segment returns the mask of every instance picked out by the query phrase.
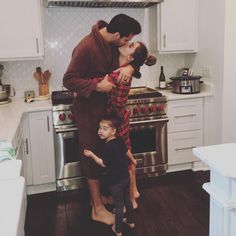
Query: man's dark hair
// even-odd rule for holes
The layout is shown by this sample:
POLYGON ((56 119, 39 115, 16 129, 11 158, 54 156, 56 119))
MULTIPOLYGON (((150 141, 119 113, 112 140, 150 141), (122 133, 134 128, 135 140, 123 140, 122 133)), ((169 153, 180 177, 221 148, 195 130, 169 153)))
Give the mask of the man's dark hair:
POLYGON ((116 130, 120 127, 121 123, 121 118, 114 113, 110 113, 112 114, 106 114, 103 116, 101 120, 108 121, 112 122, 111 123, 112 128, 115 128, 116 130))
POLYGON ((107 26, 107 31, 110 33, 116 33, 116 32, 120 33, 120 37, 128 37, 130 34, 135 35, 139 34, 141 31, 141 26, 139 22, 133 18, 132 18, 127 15, 123 14, 119 14, 114 17, 113 17, 107 26))

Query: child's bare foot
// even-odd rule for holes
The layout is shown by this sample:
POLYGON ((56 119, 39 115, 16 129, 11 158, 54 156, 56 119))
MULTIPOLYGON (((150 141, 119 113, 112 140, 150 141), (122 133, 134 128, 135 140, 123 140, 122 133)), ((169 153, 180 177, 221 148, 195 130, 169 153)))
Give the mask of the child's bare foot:
POLYGON ((107 210, 106 209, 105 207, 98 209, 100 210, 95 211, 94 207, 92 207, 92 218, 94 221, 98 221, 108 225, 110 225, 114 224, 115 221, 114 214, 113 214, 107 210))
POLYGON ((119 233, 116 232, 115 228, 115 224, 112 225, 112 230, 116 235, 117 236, 122 236, 122 233, 121 232, 119 233))
POLYGON ((129 226, 130 228, 134 228, 135 227, 135 223, 128 223, 126 217, 125 219, 124 217, 123 222, 129 226))

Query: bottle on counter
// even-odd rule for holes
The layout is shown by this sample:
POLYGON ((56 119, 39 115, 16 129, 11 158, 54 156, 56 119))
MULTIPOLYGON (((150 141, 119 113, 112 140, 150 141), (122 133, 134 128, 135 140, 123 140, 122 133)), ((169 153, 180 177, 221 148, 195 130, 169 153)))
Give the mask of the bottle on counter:
POLYGON ((166 87, 166 81, 164 73, 164 69, 162 65, 161 68, 161 70, 159 78, 159 88, 161 89, 165 89, 166 87))

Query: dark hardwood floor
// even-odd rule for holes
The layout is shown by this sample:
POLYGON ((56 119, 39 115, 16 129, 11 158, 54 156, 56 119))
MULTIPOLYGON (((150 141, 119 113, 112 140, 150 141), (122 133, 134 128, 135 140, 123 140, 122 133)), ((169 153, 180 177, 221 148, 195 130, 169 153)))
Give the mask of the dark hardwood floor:
MULTIPOLYGON (((134 231, 124 226, 124 236, 208 236, 209 224, 209 196, 202 188, 202 184, 209 181, 209 171, 203 172, 182 171, 182 172, 173 173, 139 182, 139 188, 141 195, 138 201, 140 207, 135 211, 136 225, 134 231)), ((114 236, 111 227, 91 220, 88 194, 85 190, 81 191, 71 191, 60 193, 53 192, 49 193, 28 196, 28 204, 25 229, 26 231, 26 236, 114 236)))

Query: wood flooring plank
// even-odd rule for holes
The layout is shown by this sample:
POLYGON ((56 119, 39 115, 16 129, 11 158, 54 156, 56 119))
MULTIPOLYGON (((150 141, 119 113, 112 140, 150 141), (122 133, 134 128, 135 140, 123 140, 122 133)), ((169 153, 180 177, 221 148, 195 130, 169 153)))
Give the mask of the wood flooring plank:
MULTIPOLYGON (((209 196, 202 188, 202 184, 209 181, 209 172, 203 172, 181 171, 183 172, 170 173, 166 175, 151 179, 139 181, 139 190, 141 195, 138 201, 139 206, 135 213, 136 226, 134 230, 129 229, 125 224, 123 236, 208 236, 209 226, 209 196)), ((26 222, 26 236, 107 236, 114 236, 111 227, 91 220, 90 215, 91 211, 89 201, 89 196, 87 191, 70 191, 58 194, 57 192, 28 196, 28 204, 26 222)), ((109 206, 109 210, 112 210, 112 206, 109 206)))

